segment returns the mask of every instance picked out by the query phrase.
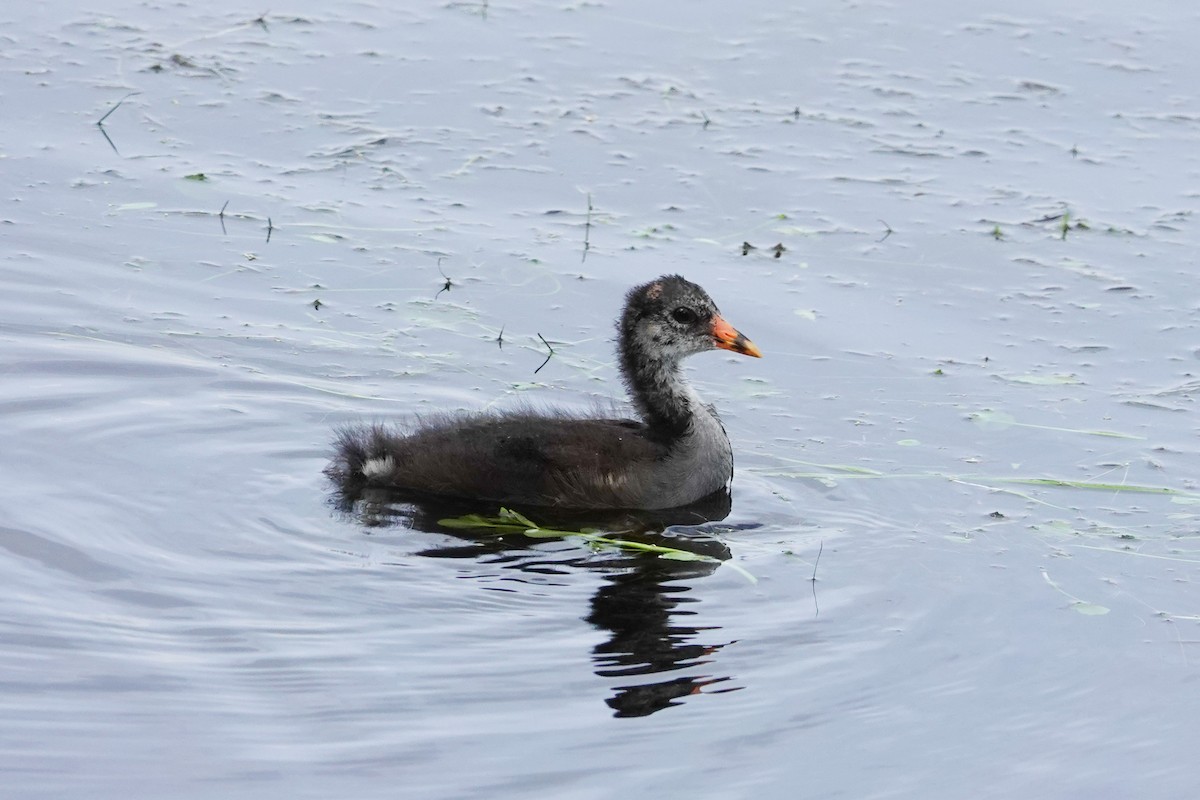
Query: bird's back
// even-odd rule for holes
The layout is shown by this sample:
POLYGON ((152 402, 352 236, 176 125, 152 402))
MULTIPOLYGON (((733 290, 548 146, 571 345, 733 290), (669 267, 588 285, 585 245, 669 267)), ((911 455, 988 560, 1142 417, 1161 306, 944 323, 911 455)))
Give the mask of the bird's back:
POLYGON ((658 489, 647 479, 669 454, 667 445, 648 439, 645 424, 631 420, 590 418, 520 412, 462 417, 444 417, 426 422, 407 434, 380 426, 348 428, 339 433, 336 459, 328 472, 345 487, 356 482, 443 495, 536 505, 587 508, 620 508, 655 507, 653 495, 658 489))

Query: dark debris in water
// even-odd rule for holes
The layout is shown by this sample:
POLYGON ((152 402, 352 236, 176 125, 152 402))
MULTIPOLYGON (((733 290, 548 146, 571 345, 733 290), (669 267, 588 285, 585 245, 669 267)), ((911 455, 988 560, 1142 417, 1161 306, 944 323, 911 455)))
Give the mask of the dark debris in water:
MULTIPOLYGON (((780 259, 785 252, 789 249, 781 243, 776 243, 775 245, 765 248, 765 252, 771 254, 772 258, 776 259, 780 259)), ((741 246, 741 256, 747 256, 752 252, 760 249, 760 248, 747 242, 743 242, 741 246)))

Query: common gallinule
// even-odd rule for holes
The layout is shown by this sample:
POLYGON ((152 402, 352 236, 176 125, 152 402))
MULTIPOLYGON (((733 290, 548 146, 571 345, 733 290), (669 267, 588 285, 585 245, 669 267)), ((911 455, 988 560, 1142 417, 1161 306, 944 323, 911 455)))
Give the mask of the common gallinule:
POLYGON ((336 455, 325 472, 347 492, 373 486, 437 495, 520 504, 585 509, 659 509, 686 505, 726 488, 732 478, 733 460, 729 440, 715 409, 701 400, 681 373, 681 361, 689 355, 718 348, 761 358, 759 349, 721 317, 715 304, 701 287, 673 274, 630 289, 618 327, 619 370, 640 420, 591 418, 568 413, 523 411, 441 416, 424 420, 403 431, 379 424, 344 428, 336 435, 336 455))

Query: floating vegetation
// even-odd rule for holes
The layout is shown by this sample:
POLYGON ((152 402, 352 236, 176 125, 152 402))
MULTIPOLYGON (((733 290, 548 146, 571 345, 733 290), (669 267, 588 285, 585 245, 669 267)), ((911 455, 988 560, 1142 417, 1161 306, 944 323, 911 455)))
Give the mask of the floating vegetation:
POLYGON ((1076 429, 1019 422, 1009 413, 985 409, 980 411, 969 414, 968 419, 990 429, 1000 430, 1009 427, 1020 427, 1066 433, 1072 433, 1095 436, 1136 440, 1145 440, 1146 437, 1116 431, 1076 429))
POLYGON ((658 224, 651 224, 639 230, 635 230, 631 233, 634 237, 644 239, 662 239, 670 241, 677 230, 673 224, 669 223, 662 223, 658 224))
POLYGON ((1042 386, 1065 385, 1081 385, 1083 381, 1071 373, 1054 373, 1046 375, 1027 374, 1023 375, 999 375, 1001 379, 1013 383, 1042 386))
POLYGON ((313 241, 325 244, 336 244, 345 240, 345 237, 335 233, 313 233, 307 235, 307 238, 313 241))
POLYGON ((1110 609, 1100 605, 1083 600, 1069 593, 1052 580, 1045 569, 1040 570, 1046 583, 1070 600, 1070 607, 1079 613, 1090 616, 1098 616, 1108 614, 1110 609))
POLYGON ((819 469, 825 471, 820 473, 809 471, 799 471, 791 469, 770 469, 756 468, 752 470, 758 473, 770 476, 789 477, 814 477, 821 476, 835 477, 839 476, 862 477, 886 477, 885 473, 876 470, 855 465, 843 465, 825 464, 778 456, 778 460, 802 467, 819 469))
POLYGON ((743 568, 731 561, 725 561, 709 555, 664 545, 647 543, 602 533, 594 529, 566 530, 542 527, 517 511, 502 507, 498 516, 485 516, 478 514, 470 514, 454 518, 441 519, 438 524, 448 528, 492 531, 502 535, 508 533, 518 533, 529 538, 558 539, 579 538, 595 549, 615 548, 619 550, 652 554, 665 560, 703 562, 728 565, 752 583, 757 583, 757 579, 743 568))
MULTIPOLYGON (((1165 496, 1180 504, 1200 504, 1200 492, 1164 486, 1077 480, 1043 477, 979 475, 954 475, 936 471, 920 472, 886 473, 848 465, 830 465, 812 464, 791 459, 781 459, 799 465, 821 468, 822 472, 792 468, 749 468, 752 472, 764 476, 817 481, 828 487, 836 486, 839 481, 851 479, 939 479, 987 490, 1013 494, 1031 501, 1047 505, 1051 504, 1027 494, 1004 488, 1004 485, 1016 485, 1165 496)), ((916 446, 921 443, 916 440, 899 440, 896 444, 902 446, 916 446)))
POLYGON ((1017 484, 1118 492, 1166 495, 1194 495, 1194 493, 1168 487, 1162 487, 1131 484, 1119 484, 1047 478, 1029 478, 1013 477, 1011 478, 992 478, 994 481, 1017 484))

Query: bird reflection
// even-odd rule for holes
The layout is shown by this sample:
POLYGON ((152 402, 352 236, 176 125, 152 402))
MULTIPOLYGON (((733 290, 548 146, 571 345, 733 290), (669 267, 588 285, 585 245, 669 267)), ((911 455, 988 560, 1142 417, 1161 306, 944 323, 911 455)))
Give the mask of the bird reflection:
MULTIPOLYGON (((702 639, 721 629, 715 626, 672 624, 697 613, 685 608, 696 599, 685 595, 692 587, 680 581, 679 569, 663 569, 655 564, 607 576, 606 583, 590 600, 591 612, 585 619, 597 627, 610 632, 610 638, 593 649, 596 674, 602 677, 624 678, 670 672, 699 667, 710 662, 712 656, 729 643, 704 643, 702 639)), ((681 698, 698 693, 706 686, 726 681, 727 677, 717 678, 697 676, 616 686, 614 696, 605 701, 619 717, 645 716, 681 702, 681 698)), ((710 562, 699 562, 709 574, 716 567, 710 562)), ((741 687, 731 687, 720 691, 730 691, 741 687)), ((699 573, 687 577, 703 577, 699 573)))
POLYGON ((696 611, 688 608, 697 598, 689 596, 693 582, 711 574, 731 554, 727 546, 714 536, 716 525, 730 513, 731 501, 728 492, 718 492, 690 506, 669 510, 613 512, 581 512, 556 509, 522 509, 534 521, 547 529, 619 531, 620 538, 671 547, 707 556, 717 560, 680 561, 627 551, 597 554, 577 548, 550 552, 536 545, 538 540, 448 528, 438 521, 480 512, 494 514, 497 509, 481 508, 479 503, 399 494, 389 490, 371 489, 356 497, 338 497, 339 509, 366 527, 369 534, 373 529, 398 527, 450 536, 450 540, 417 551, 425 557, 479 560, 529 574, 562 574, 578 568, 605 572, 604 584, 593 594, 585 620, 609 636, 592 650, 594 670, 599 677, 616 680, 612 696, 604 700, 617 717, 642 717, 675 705, 692 695, 733 691, 729 676, 678 674, 703 669, 728 642, 719 639, 719 627, 696 625, 696 611))

